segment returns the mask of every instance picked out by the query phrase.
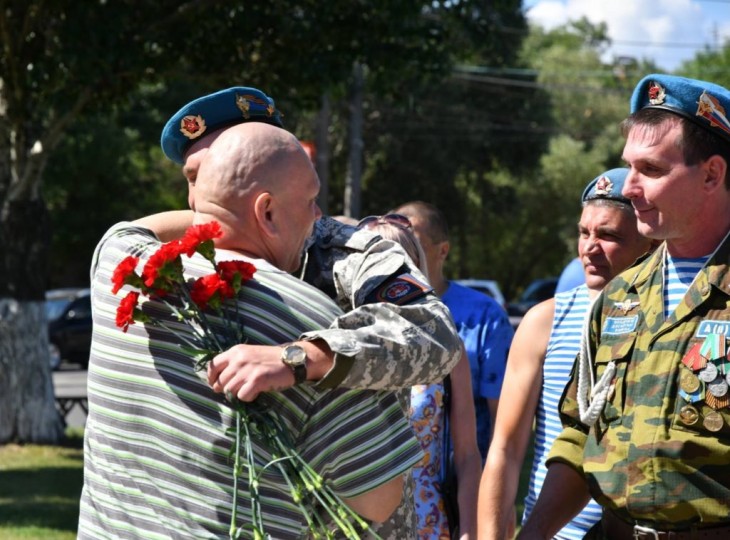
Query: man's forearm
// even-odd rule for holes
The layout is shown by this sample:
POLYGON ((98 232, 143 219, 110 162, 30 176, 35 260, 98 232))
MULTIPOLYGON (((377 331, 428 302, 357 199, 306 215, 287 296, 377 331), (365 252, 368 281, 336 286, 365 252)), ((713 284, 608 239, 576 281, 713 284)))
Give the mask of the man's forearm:
POLYGON ((144 217, 134 221, 135 224, 146 228, 152 231, 163 242, 167 242, 182 237, 185 232, 193 223, 193 212, 190 210, 179 210, 175 211, 168 211, 144 217))
POLYGON ((324 341, 334 354, 334 368, 320 381, 323 387, 330 388, 338 386, 379 390, 390 390, 442 380, 453 368, 460 358, 461 343, 448 310, 445 305, 434 297, 412 305, 400 306, 386 303, 370 304, 358 308, 338 318, 330 329, 306 333, 305 339, 318 339, 324 341))
POLYGON ((546 540, 552 537, 566 524, 591 500, 587 484, 582 474, 562 462, 554 462, 549 465, 546 478, 537 501, 528 520, 518 535, 518 540, 546 540))
POLYGON ((521 461, 515 455, 504 452, 509 448, 497 448, 491 447, 489 452, 480 484, 478 502, 478 539, 483 540, 504 540, 507 536, 508 532, 514 528, 514 523, 509 522, 514 519, 514 506, 519 478, 521 461))

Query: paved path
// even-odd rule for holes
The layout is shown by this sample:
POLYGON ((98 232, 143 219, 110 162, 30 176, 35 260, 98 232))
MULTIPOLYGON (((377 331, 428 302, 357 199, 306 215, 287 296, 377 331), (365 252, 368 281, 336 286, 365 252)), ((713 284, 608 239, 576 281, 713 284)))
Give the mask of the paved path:
POLYGON ((65 417, 68 427, 84 427, 86 419, 86 400, 87 390, 86 385, 87 375, 87 371, 64 365, 61 369, 52 373, 54 387, 57 403, 62 410, 66 411, 65 417))

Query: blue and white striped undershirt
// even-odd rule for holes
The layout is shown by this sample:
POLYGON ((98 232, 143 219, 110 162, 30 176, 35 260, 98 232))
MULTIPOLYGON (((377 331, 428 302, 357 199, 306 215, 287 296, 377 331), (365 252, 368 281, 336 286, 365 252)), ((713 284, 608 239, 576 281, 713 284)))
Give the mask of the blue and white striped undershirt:
POLYGON ((666 320, 680 303, 684 297, 691 284, 699 272, 709 259, 710 255, 697 258, 674 258, 665 252, 664 279, 664 315, 666 320))
MULTIPOLYGON (((525 501, 523 524, 532 510, 544 482, 547 471, 545 462, 554 440, 563 431, 558 412, 558 405, 580 347, 581 334, 585 318, 590 306, 590 300, 587 287, 582 285, 578 287, 555 296, 555 310, 554 319, 543 368, 543 384, 536 414, 535 451, 529 486, 525 501)), ((601 518, 601 507, 592 499, 581 512, 554 537, 563 540, 574 540, 582 539, 590 527, 601 518)))

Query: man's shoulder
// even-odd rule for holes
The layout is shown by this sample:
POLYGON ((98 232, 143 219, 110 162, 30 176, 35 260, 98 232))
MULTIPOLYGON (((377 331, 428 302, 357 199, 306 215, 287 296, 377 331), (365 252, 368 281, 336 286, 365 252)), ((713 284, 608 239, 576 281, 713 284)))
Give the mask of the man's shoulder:
POLYGON ((377 242, 380 237, 369 231, 358 228, 338 221, 328 216, 324 216, 316 222, 313 231, 311 248, 326 249, 345 249, 351 251, 364 251, 375 242, 377 242))
POLYGON ((465 304, 473 307, 473 310, 490 310, 495 309, 504 311, 501 305, 493 298, 487 294, 483 293, 472 288, 453 281, 449 281, 449 286, 442 298, 443 302, 449 307, 452 305, 460 307, 465 304))

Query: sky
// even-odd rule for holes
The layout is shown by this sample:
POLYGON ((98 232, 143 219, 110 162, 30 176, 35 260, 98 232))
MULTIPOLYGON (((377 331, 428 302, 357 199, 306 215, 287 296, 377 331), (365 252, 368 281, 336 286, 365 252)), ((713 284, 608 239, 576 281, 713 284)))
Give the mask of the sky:
POLYGON ((672 71, 678 68, 682 61, 692 59, 696 52, 706 47, 718 48, 730 39, 730 0, 524 0, 523 3, 529 22, 550 29, 585 15, 593 23, 606 22, 613 45, 604 60, 609 61, 618 56, 653 59, 663 71, 672 71))

